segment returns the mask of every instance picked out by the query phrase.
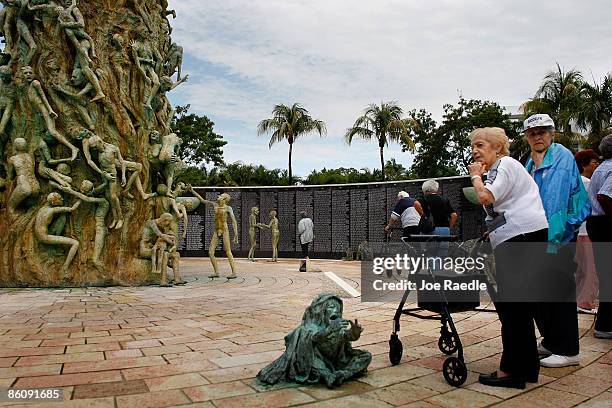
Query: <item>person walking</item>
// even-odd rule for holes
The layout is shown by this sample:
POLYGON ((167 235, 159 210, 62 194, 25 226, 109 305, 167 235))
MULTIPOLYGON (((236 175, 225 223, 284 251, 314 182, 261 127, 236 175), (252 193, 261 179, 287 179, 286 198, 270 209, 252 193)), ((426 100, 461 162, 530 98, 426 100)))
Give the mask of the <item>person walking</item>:
POLYGON ((499 370, 491 374, 481 374, 478 381, 484 385, 524 389, 527 382, 537 382, 540 368, 536 340, 534 321, 535 313, 531 304, 520 298, 526 288, 532 288, 537 284, 540 271, 538 262, 545 251, 548 234, 548 224, 537 185, 520 163, 509 156, 509 142, 504 130, 500 128, 475 129, 470 136, 474 163, 469 166, 471 180, 480 203, 484 206, 490 242, 494 250, 498 298, 495 305, 501 324, 501 333, 503 350, 499 370), (485 172, 489 173, 485 182, 481 177, 485 172))
POLYGON ((592 207, 592 214, 587 221, 587 230, 593 245, 596 267, 599 279, 599 295, 600 301, 595 324, 595 337, 599 338, 612 339, 612 252, 603 243, 612 242, 612 136, 606 136, 599 146, 599 150, 604 160, 598 168, 594 171, 589 188, 589 197, 592 207))
POLYGON ((302 251, 302 255, 304 259, 309 259, 309 245, 314 239, 314 225, 312 219, 308 217, 306 211, 301 211, 300 213, 301 219, 298 224, 298 233, 300 238, 300 242, 302 251))
MULTIPOLYGON (((595 304, 598 292, 598 281, 593 252, 592 243, 587 234, 586 220, 580 227, 577 239, 576 248, 576 262, 578 265, 576 272, 576 290, 577 310, 579 313, 596 314, 597 310, 595 304)), ((585 187, 588 193, 590 183, 590 179, 600 162, 599 157, 595 151, 591 149, 587 149, 576 152, 575 159, 585 187)))
POLYGON ((563 145, 554 143, 555 124, 548 114, 535 114, 526 119, 524 123, 524 134, 531 148, 531 156, 525 167, 537 184, 549 224, 548 235, 549 242, 546 269, 549 275, 550 288, 542 300, 537 306, 536 323, 543 338, 537 349, 544 358, 539 361, 543 367, 564 367, 579 364, 579 337, 577 313, 575 276, 576 266, 574 262, 575 252, 572 246, 567 244, 575 241, 579 227, 589 214, 591 210, 586 191, 572 153, 563 145))

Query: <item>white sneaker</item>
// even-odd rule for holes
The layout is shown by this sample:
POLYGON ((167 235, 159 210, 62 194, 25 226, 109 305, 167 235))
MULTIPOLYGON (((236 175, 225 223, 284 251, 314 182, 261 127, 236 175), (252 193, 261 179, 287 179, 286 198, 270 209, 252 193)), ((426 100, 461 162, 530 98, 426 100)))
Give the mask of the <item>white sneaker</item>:
POLYGON ((612 331, 603 331, 595 330, 594 335, 595 338, 606 339, 612 339, 612 331))
POLYGON ((537 344, 537 348, 539 356, 543 356, 548 357, 546 356, 551 356, 553 353, 547 349, 543 346, 541 341, 540 340, 537 344))
POLYGON ((558 368, 579 365, 579 355, 573 356, 563 356, 554 354, 540 360, 540 365, 544 367, 554 368, 558 368))
POLYGON ((577 308, 577 312, 580 313, 594 315, 596 315, 598 310, 597 308, 589 309, 578 307, 577 308))

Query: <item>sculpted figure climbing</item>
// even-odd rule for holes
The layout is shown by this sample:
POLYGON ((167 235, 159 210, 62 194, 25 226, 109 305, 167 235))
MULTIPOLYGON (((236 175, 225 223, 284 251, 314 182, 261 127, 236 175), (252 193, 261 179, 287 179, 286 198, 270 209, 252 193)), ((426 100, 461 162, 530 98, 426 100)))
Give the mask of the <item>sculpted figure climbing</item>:
POLYGON ((35 224, 34 228, 36 237, 40 243, 56 246, 69 246, 70 248, 60 272, 61 279, 67 279, 68 269, 74 258, 79 247, 79 242, 75 239, 57 235, 53 235, 49 233, 49 227, 52 223, 56 215, 63 213, 69 213, 75 211, 80 204, 80 200, 75 202, 73 206, 69 207, 63 206, 63 199, 58 193, 54 192, 48 195, 46 204, 39 210, 36 216, 35 224))
POLYGON ((9 183, 14 179, 15 185, 9 198, 8 203, 8 207, 11 212, 15 213, 23 202, 27 199, 38 196, 40 190, 40 186, 35 175, 35 164, 34 159, 31 154, 27 152, 28 146, 26 140, 22 138, 16 138, 13 144, 14 155, 9 158, 7 164, 7 182, 9 183))
POLYGON ((71 161, 77 158, 79 150, 62 135, 57 130, 55 121, 58 117, 57 113, 53 110, 48 101, 40 82, 34 78, 34 71, 30 66, 26 66, 21 69, 23 77, 27 84, 27 99, 33 109, 41 115, 46 125, 46 130, 59 142, 68 147, 71 151, 71 161))

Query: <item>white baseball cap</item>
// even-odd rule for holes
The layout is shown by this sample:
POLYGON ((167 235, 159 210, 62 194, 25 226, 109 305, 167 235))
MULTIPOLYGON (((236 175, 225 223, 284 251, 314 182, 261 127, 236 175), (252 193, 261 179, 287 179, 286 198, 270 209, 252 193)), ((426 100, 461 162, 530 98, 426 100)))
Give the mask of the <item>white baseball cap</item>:
POLYGON ((408 193, 404 191, 400 191, 398 194, 398 197, 405 198, 409 197, 409 194, 408 193))
POLYGON ((547 114, 536 114, 531 116, 524 121, 524 127, 523 132, 529 129, 537 127, 550 127, 554 128, 555 126, 554 122, 551 117, 547 114))

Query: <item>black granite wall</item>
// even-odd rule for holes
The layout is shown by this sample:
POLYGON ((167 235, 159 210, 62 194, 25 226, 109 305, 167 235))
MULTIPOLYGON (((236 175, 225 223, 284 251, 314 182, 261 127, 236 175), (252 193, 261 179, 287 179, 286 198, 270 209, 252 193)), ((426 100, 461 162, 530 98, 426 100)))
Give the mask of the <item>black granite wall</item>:
MULTIPOLYGON (((311 249, 313 258, 341 258, 349 247, 355 249, 364 239, 374 243, 384 241, 383 229, 394 206, 398 191, 405 190, 414 198, 422 197, 421 186, 424 180, 410 181, 341 185, 280 187, 250 187, 238 188, 200 187, 195 189, 206 199, 215 200, 217 195, 226 192, 232 196, 231 204, 238 222, 239 245, 233 248, 234 255, 240 257, 246 256, 249 250, 248 229, 248 217, 253 206, 258 206, 260 210, 259 222, 268 223, 270 210, 277 209, 281 234, 279 248, 279 257, 300 257, 301 250, 296 228, 300 218, 299 212, 305 209, 314 221, 316 238, 311 249)), ((441 194, 449 199, 460 216, 457 231, 464 240, 479 237, 483 229, 484 212, 481 207, 469 203, 463 195, 462 188, 470 185, 469 177, 438 178, 441 194)), ((190 214, 187 238, 180 246, 182 256, 193 257, 206 257, 214 223, 212 207, 201 206, 190 214)), ((270 257, 271 251, 270 230, 258 231, 258 248, 255 257, 270 257)), ((399 240, 402 231, 398 230, 392 234, 392 240, 399 240)), ((233 231, 230 223, 230 230, 233 239, 233 231)), ((220 243, 218 250, 223 249, 220 243)))

